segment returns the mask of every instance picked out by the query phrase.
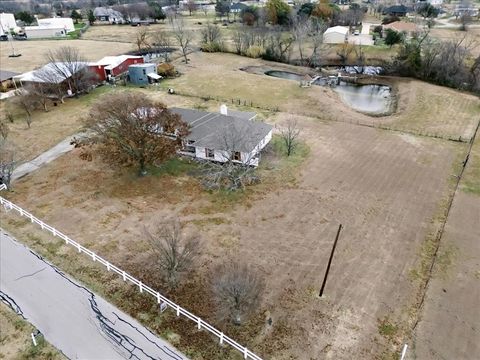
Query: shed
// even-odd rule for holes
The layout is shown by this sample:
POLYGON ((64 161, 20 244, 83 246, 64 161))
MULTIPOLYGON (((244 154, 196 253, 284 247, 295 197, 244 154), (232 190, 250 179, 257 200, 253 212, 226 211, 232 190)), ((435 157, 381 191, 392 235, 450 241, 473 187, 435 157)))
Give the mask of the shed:
POLYGON ((28 39, 41 38, 64 37, 67 35, 67 31, 62 27, 39 26, 25 26, 25 33, 28 39))
POLYGON ((42 27, 61 28, 66 30, 67 34, 69 32, 75 31, 74 23, 73 22, 72 18, 54 17, 56 18, 53 18, 37 19, 38 24, 41 28, 42 27))
POLYGON ((128 68, 129 81, 134 84, 139 85, 146 85, 150 83, 157 82, 162 77, 156 73, 156 68, 155 64, 151 63, 145 63, 143 64, 138 64, 130 65, 128 68))
POLYGON ((403 17, 410 11, 410 9, 403 5, 395 5, 386 8, 383 10, 383 14, 386 15, 396 16, 403 17))
POLYGON ((339 26, 334 26, 336 27, 331 27, 327 29, 323 35, 323 42, 329 44, 341 44, 347 42, 348 38, 349 29, 347 27, 339 26))

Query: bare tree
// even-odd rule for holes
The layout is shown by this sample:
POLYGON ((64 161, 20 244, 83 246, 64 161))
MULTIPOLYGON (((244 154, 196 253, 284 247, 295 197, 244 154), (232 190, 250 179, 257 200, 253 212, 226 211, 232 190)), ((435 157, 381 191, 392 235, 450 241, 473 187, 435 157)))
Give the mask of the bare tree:
POLYGON ((39 103, 39 99, 37 95, 31 92, 26 89, 17 90, 17 96, 15 96, 15 102, 25 113, 25 118, 24 118, 28 128, 32 127, 31 126, 32 120, 32 116, 34 111, 37 107, 39 103))
POLYGON ((108 163, 128 166, 135 165, 139 167, 139 176, 146 175, 147 166, 160 163, 174 156, 181 146, 183 139, 189 132, 188 125, 182 121, 179 115, 171 113, 164 104, 150 100, 141 94, 124 92, 104 96, 93 107, 88 117, 85 121, 85 126, 88 137, 74 140, 77 146, 89 145, 94 147, 108 163))
POLYGON ((193 38, 193 34, 190 30, 186 29, 185 24, 182 18, 179 18, 172 22, 172 28, 174 37, 178 43, 181 48, 184 59, 186 64, 188 64, 188 60, 187 55, 190 48, 190 44, 193 38))
POLYGON ((195 1, 196 0, 189 0, 186 5, 187 10, 189 11, 189 15, 192 16, 192 13, 196 12, 198 10, 198 6, 195 1))
POLYGON ((146 28, 144 27, 140 27, 136 34, 135 43, 137 47, 139 52, 150 48, 150 45, 148 33, 146 28))
POLYGON ((15 167, 17 162, 16 148, 14 144, 5 138, 1 138, 0 141, 0 184, 5 184, 10 189, 11 178, 15 167))
POLYGON ((223 46, 222 39, 222 35, 220 29, 217 25, 212 24, 208 22, 206 27, 201 30, 202 42, 202 49, 205 51, 210 51, 212 52, 221 50, 223 46))
POLYGON ((162 274, 168 286, 171 288, 177 287, 181 279, 182 275, 192 270, 196 259, 200 253, 200 242, 198 237, 194 236, 186 236, 182 234, 180 223, 176 220, 159 223, 151 232, 145 228, 145 236, 150 245, 151 250, 154 254, 156 260, 154 265, 162 274))
POLYGON ((161 30, 158 31, 152 34, 153 42, 153 44, 163 56, 165 62, 169 62, 169 53, 171 50, 172 44, 172 40, 170 35, 168 32, 161 30))
POLYGON ((300 134, 300 130, 298 127, 297 121, 293 119, 289 119, 287 122, 286 127, 280 129, 281 136, 285 146, 286 151, 286 155, 289 156, 293 154, 295 150, 298 145, 298 138, 300 134))
POLYGON ((219 267, 215 270, 212 282, 212 288, 217 310, 217 315, 221 321, 232 321, 235 325, 240 325, 252 314, 258 309, 261 301, 261 296, 264 289, 264 283, 257 273, 246 265, 233 262, 219 267))
POLYGON ((338 47, 336 52, 338 56, 339 56, 342 63, 342 64, 346 64, 347 61, 350 55, 354 50, 354 46, 352 44, 348 44, 344 43, 346 44, 342 44, 338 47))
POLYGON ((49 62, 47 70, 51 72, 51 76, 57 76, 55 83, 62 87, 65 82, 70 92, 77 93, 84 91, 90 87, 94 78, 92 74, 88 69, 86 60, 82 57, 76 48, 68 46, 63 46, 55 50, 51 50, 47 53, 46 60, 49 62))
POLYGON ((305 43, 309 33, 310 29, 309 19, 302 16, 298 16, 294 18, 292 30, 298 49, 300 57, 301 65, 304 61, 304 51, 305 43))
POLYGON ((248 185, 256 183, 260 181, 255 172, 254 164, 257 160, 258 154, 251 150, 254 146, 251 142, 253 135, 253 126, 250 122, 240 123, 236 123, 232 122, 223 126, 218 132, 215 139, 218 147, 217 155, 219 162, 205 162, 202 174, 202 182, 205 187, 212 190, 220 189, 228 191, 234 191, 243 189, 248 185))

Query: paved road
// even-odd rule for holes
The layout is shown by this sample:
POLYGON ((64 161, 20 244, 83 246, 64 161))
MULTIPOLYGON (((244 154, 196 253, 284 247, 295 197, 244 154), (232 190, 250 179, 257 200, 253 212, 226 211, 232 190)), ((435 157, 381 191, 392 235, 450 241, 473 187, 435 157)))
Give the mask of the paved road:
POLYGON ((79 284, 73 281, 52 265, 12 238, 12 236, 0 229, 0 299, 25 318, 41 332, 49 342, 71 359, 107 360, 122 359, 143 359, 180 360, 188 359, 169 344, 155 336, 135 320, 79 284))
POLYGON ((54 160, 63 154, 72 150, 74 146, 70 144, 72 139, 75 136, 70 136, 55 146, 40 155, 34 159, 19 166, 15 169, 12 175, 12 180, 18 179, 36 170, 41 167, 41 166, 54 160))

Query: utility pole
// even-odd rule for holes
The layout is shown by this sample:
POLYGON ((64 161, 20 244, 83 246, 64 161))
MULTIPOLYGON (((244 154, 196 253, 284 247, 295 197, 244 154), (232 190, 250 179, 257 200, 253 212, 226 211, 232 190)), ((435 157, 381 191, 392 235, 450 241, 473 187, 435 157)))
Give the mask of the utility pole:
POLYGON ((342 229, 342 224, 339 224, 339 227, 336 236, 333 246, 328 263, 323 282, 319 293, 319 297, 322 297, 326 283, 330 268, 333 257, 336 247, 339 237, 340 233, 342 229))

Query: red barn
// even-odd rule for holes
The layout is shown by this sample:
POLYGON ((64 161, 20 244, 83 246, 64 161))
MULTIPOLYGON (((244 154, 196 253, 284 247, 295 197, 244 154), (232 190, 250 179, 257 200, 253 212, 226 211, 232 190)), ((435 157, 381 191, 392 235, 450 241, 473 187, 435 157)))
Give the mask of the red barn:
POLYGON ((104 81, 109 79, 109 77, 116 77, 127 72, 129 65, 135 64, 144 63, 144 60, 142 56, 121 55, 119 56, 108 56, 103 58, 95 63, 91 63, 90 67, 99 77, 100 81, 104 81))

